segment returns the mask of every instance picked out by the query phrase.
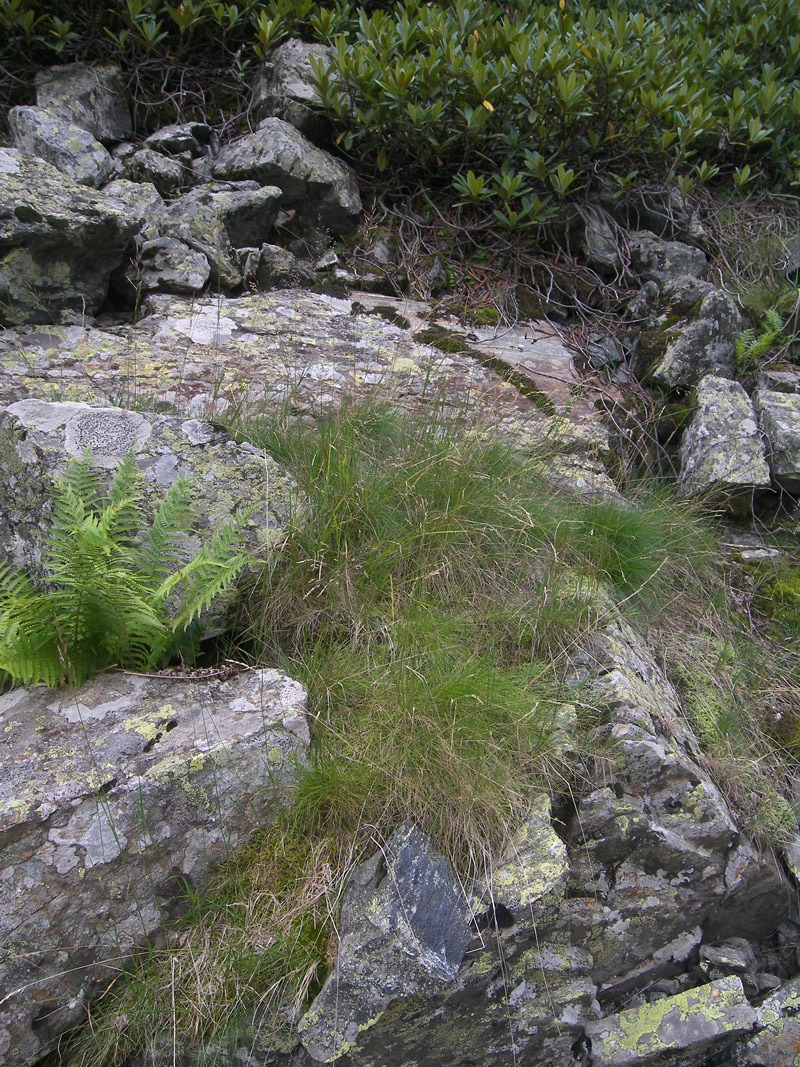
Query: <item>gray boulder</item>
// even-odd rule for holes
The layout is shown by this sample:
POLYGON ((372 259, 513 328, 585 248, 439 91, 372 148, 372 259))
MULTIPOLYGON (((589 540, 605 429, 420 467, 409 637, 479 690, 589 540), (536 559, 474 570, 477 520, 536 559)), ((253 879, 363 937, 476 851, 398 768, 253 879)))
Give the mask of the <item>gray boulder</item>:
POLYGON ((789 393, 759 389, 754 398, 760 424, 767 440, 769 461, 773 479, 779 487, 794 495, 800 494, 800 393, 789 393))
POLYGON ((169 125, 158 130, 145 139, 142 147, 170 156, 179 156, 187 152, 193 158, 207 155, 216 149, 216 136, 212 128, 205 123, 199 122, 189 122, 169 125))
POLYGON ((648 231, 635 231, 628 236, 628 245, 631 257, 631 266, 634 273, 646 280, 659 280, 665 278, 677 278, 683 276, 699 276, 707 267, 707 259, 702 251, 682 242, 665 240, 648 231))
POLYGON ((64 120, 81 127, 102 143, 111 143, 129 138, 133 133, 125 81, 120 68, 112 63, 89 66, 79 63, 57 66, 36 73, 36 104, 64 120))
POLYGON ((622 270, 622 260, 620 252, 620 231, 608 214, 595 208, 584 208, 581 214, 584 226, 583 241, 583 254, 589 265, 603 275, 616 275, 622 270))
POLYGON ((312 58, 327 65, 332 60, 332 51, 328 46, 304 42, 298 39, 290 39, 275 49, 261 71, 255 88, 252 106, 253 119, 257 122, 269 116, 277 117, 288 122, 314 142, 326 136, 330 129, 330 123, 320 110, 321 100, 313 82, 312 58))
POLYGON ((18 149, 43 159, 77 182, 95 188, 102 186, 114 173, 114 163, 110 154, 93 136, 81 127, 38 107, 14 107, 8 114, 14 145, 18 149))
POLYGON ((770 473, 764 444, 753 404, 742 386, 737 382, 708 375, 697 386, 694 416, 682 439, 680 451, 681 464, 679 490, 681 495, 695 497, 699 496, 719 502, 735 513, 746 514, 752 510, 753 496, 757 490, 769 488, 770 473))
POLYGON ((0 149, 0 324, 47 323, 65 319, 74 321, 98 311, 106 295, 112 271, 122 262, 125 249, 141 224, 138 217, 69 178, 47 163, 13 149, 0 149))
POLYGON ((108 183, 102 191, 104 201, 109 204, 116 210, 124 211, 134 216, 139 222, 139 229, 136 236, 139 241, 152 241, 161 235, 161 219, 165 206, 163 199, 153 184, 129 181, 124 179, 117 179, 108 183))
POLYGON ((185 159, 179 157, 169 156, 150 148, 142 148, 120 156, 120 168, 121 176, 133 182, 152 183, 161 195, 168 198, 175 195, 185 186, 193 184, 193 174, 191 166, 191 156, 185 159))
POLYGON ((113 283, 125 306, 136 306, 148 293, 157 291, 174 294, 189 294, 201 292, 210 280, 211 269, 207 256, 175 238, 162 237, 143 242, 121 276, 115 276, 113 283))
POLYGON ((133 951, 152 940, 187 907, 191 893, 201 888, 209 870, 272 818, 291 787, 296 766, 307 755, 306 693, 302 686, 277 670, 252 670, 210 680, 105 674, 75 691, 19 688, 0 696, 0 749, 4 771, 0 785, 0 999, 0 1058, 6 1067, 18 1067, 44 1055, 84 1016, 88 999, 108 988, 133 951))
POLYGON ((99 408, 80 403, 48 403, 37 400, 22 400, 0 412, 0 557, 6 555, 18 566, 36 571, 41 541, 50 530, 53 476, 63 471, 70 459, 82 457, 88 447, 93 466, 112 472, 132 449, 145 476, 144 503, 145 516, 151 516, 163 494, 179 477, 191 479, 198 526, 187 541, 187 549, 196 549, 211 538, 237 510, 262 501, 243 526, 254 548, 262 554, 282 540, 288 517, 298 502, 296 484, 270 457, 250 446, 237 444, 222 430, 202 420, 135 412, 113 407, 99 408))
POLYGON ((254 131, 222 149, 213 167, 214 177, 226 180, 254 180, 263 185, 273 185, 282 189, 282 207, 295 209, 335 234, 350 232, 356 225, 361 209, 357 178, 351 169, 328 153, 316 147, 289 123, 277 118, 265 118, 254 131))
POLYGON ((244 270, 244 279, 246 284, 263 291, 273 289, 290 288, 314 284, 316 280, 316 274, 309 264, 297 258, 288 250, 276 245, 265 243, 258 249, 254 249, 248 254, 244 270))
POLYGON ((163 217, 164 234, 177 239, 206 256, 212 268, 212 280, 229 289, 235 288, 242 283, 242 276, 233 250, 259 244, 267 240, 278 212, 278 205, 281 198, 280 190, 273 186, 261 187, 256 181, 228 182, 215 182, 191 191, 170 204, 163 217))
POLYGON ((758 1009, 761 1026, 760 1032, 742 1040, 733 1048, 730 1060, 731 1067, 788 1067, 795 1064, 800 1048, 800 978, 794 978, 761 1002, 758 1009))
POLYGON ((392 1001, 427 992, 434 993, 454 980, 471 938, 470 913, 448 861, 437 852, 428 837, 409 823, 399 828, 381 850, 353 871, 343 897, 338 955, 331 975, 297 1027, 302 1043, 314 1059, 327 1063, 335 1060, 352 1047, 361 1032, 374 1025, 392 1001))
POLYGON ((714 289, 704 296, 692 317, 672 325, 665 325, 651 331, 640 340, 647 365, 643 369, 645 377, 668 391, 684 391, 694 386, 707 374, 733 379, 736 369, 735 342, 741 332, 741 317, 734 298, 722 290, 714 289))

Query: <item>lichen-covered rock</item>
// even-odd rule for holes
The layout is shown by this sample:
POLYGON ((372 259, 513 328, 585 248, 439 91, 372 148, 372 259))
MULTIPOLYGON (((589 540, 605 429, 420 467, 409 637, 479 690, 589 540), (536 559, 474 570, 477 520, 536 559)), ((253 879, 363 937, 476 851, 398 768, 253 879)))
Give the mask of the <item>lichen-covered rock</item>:
POLYGON ((35 107, 15 107, 8 113, 14 146, 19 150, 36 156, 51 164, 78 183, 97 189, 108 181, 114 170, 114 163, 107 149, 82 127, 54 115, 46 109, 35 107))
POLYGON ((759 1018, 744 996, 741 980, 737 977, 728 977, 665 999, 654 1001, 586 1025, 586 1034, 590 1041, 593 1067, 647 1067, 651 1064, 679 1063, 683 1066, 703 1063, 710 1052, 719 1051, 756 1027, 759 1018))
POLYGON ((520 827, 512 836, 505 854, 492 869, 484 883, 476 887, 472 903, 473 909, 479 918, 485 913, 502 911, 504 925, 513 926, 552 922, 564 897, 569 869, 566 846, 552 828, 550 799, 543 793, 533 799, 529 814, 520 827))
POLYGON ((614 744, 608 784, 580 799, 569 842, 571 868, 569 890, 561 908, 559 923, 573 945, 585 947, 593 956, 592 976, 600 987, 601 1002, 612 1002, 619 991, 642 987, 665 972, 655 956, 698 926, 706 939, 720 941, 732 936, 758 939, 769 934, 789 915, 791 906, 787 880, 772 860, 757 853, 741 834, 721 794, 700 767, 700 748, 683 716, 679 698, 642 639, 620 621, 605 628, 595 639, 593 655, 597 696, 609 718, 597 730, 614 744))
POLYGON ((202 291, 210 279, 211 269, 208 259, 203 253, 174 238, 163 237, 141 243, 122 277, 116 277, 113 284, 127 306, 136 306, 142 297, 153 291, 178 294, 190 294, 202 291))
POLYGON ((260 73, 255 89, 252 107, 253 118, 257 122, 269 116, 275 116, 288 122, 312 141, 322 138, 329 132, 330 124, 321 111, 321 99, 313 81, 312 59, 330 66, 333 50, 323 44, 309 43, 293 38, 278 46, 272 53, 260 73))
POLYGON ((170 204, 163 217, 163 229, 165 233, 203 254, 211 265, 213 281, 230 290, 242 283, 242 275, 232 250, 266 242, 276 218, 281 197, 280 190, 273 186, 260 187, 255 181, 227 183, 214 182, 187 193, 170 204))
POLYGON ((796 1067, 800 1050, 800 978, 795 978, 762 1001, 758 1009, 762 1030, 753 1036, 742 1040, 732 1049, 729 1063, 737 1067, 796 1067))
POLYGON ((201 122, 189 122, 169 125, 161 128, 146 138, 142 147, 170 156, 178 156, 188 152, 192 158, 208 155, 213 150, 216 143, 216 136, 210 126, 201 122))
POLYGON ((666 241, 647 230, 630 232, 628 239, 632 271, 645 280, 660 280, 666 278, 674 279, 685 276, 699 276, 707 267, 706 255, 699 249, 678 241, 666 241))
POLYGON ((754 398, 760 424, 768 443, 768 456, 773 479, 781 488, 794 495, 800 494, 800 393, 787 393, 770 390, 759 389, 754 398))
POLYGON ((105 674, 77 690, 17 689, 0 696, 0 750, 4 775, 0 781, 0 1012, 0 1058, 6 1067, 16 1067, 48 1052, 62 1033, 82 1019, 88 997, 105 989, 132 950, 151 939, 182 911, 213 865, 227 858, 249 833, 271 819, 291 785, 297 762, 305 759, 309 742, 304 688, 277 670, 254 670, 213 680, 105 674))
POLYGON ((78 319, 98 311, 107 293, 110 276, 121 261, 130 239, 137 231, 141 220, 104 197, 73 181, 46 162, 13 149, 0 149, 0 324, 44 323, 78 319))
POLYGON ((133 132, 124 77, 118 65, 111 63, 89 66, 79 63, 56 66, 37 72, 35 79, 37 105, 89 132, 95 138, 105 144, 127 139, 133 132))
POLYGON ((693 419, 683 436, 680 451, 681 464, 679 490, 683 496, 701 497, 723 503, 733 512, 745 514, 752 510, 754 492, 770 486, 770 473, 765 448, 752 401, 739 383, 710 375, 702 379, 697 387, 693 419))
POLYGON ((137 462, 145 477, 143 506, 146 518, 153 513, 165 491, 180 477, 192 481, 197 526, 186 547, 196 549, 222 527, 236 511, 257 504, 242 528, 260 554, 267 551, 282 540, 288 517, 298 502, 296 486, 291 477, 268 456, 249 445, 238 445, 221 429, 203 421, 113 408, 97 408, 81 403, 50 403, 27 399, 0 411, 0 555, 8 555, 16 565, 36 570, 41 540, 48 534, 52 510, 52 481, 72 458, 82 457, 88 448, 93 466, 112 472, 131 450, 135 450, 137 462))
POLYGON ((193 183, 193 173, 191 167, 191 158, 187 160, 163 154, 150 148, 141 148, 123 156, 119 159, 122 178, 135 182, 152 183, 161 196, 169 198, 175 195, 185 186, 193 183))
POLYGON ((255 180, 261 184, 280 187, 283 195, 281 206, 299 211, 333 233, 346 233, 354 228, 361 211, 361 203, 356 176, 351 169, 328 153, 316 147, 290 124, 278 118, 269 117, 263 120, 252 134, 246 135, 222 149, 213 167, 214 177, 226 180, 255 180))
POLYGON ((301 1041, 314 1059, 327 1063, 337 1059, 353 1046, 361 1033, 375 1024, 392 1001, 423 993, 435 993, 454 980, 471 937, 470 912, 450 865, 434 848, 429 838, 410 823, 399 828, 380 851, 352 872, 343 897, 339 931, 339 950, 333 971, 298 1026, 301 1041))
POLYGON ((152 183, 131 181, 124 179, 116 179, 105 185, 102 191, 103 198, 117 210, 123 210, 132 215, 139 221, 140 227, 136 236, 139 241, 151 241, 161 236, 161 217, 165 208, 164 200, 152 183))
POLYGON ((247 258, 244 274, 245 282, 258 290, 283 289, 312 284, 316 279, 315 273, 306 262, 299 260, 288 250, 276 245, 265 243, 259 249, 255 249, 247 258))
POLYGON ((656 358, 651 368, 645 370, 646 376, 656 384, 670 391, 681 391, 692 387, 707 375, 729 378, 734 378, 736 366, 735 343, 741 331, 741 317, 734 299, 722 290, 715 289, 703 297, 696 312, 689 321, 680 322, 664 330, 661 352, 655 351, 656 358))

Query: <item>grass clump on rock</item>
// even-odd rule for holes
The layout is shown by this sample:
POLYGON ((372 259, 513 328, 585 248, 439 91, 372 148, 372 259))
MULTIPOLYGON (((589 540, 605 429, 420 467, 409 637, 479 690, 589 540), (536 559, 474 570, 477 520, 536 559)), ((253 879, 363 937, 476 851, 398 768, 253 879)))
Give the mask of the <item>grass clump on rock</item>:
POLYGON ((155 952, 111 995, 67 1063, 98 1067, 155 1045, 174 1026, 177 1043, 223 1045, 228 1027, 259 1032, 259 1041, 281 1041, 277 1030, 316 992, 335 953, 335 914, 347 870, 400 822, 412 818, 454 862, 465 882, 484 871, 525 816, 536 788, 567 793, 580 767, 579 751, 596 714, 588 694, 562 684, 568 661, 587 633, 621 613, 650 623, 713 570, 713 537, 696 512, 666 500, 591 500, 551 488, 540 456, 436 411, 417 416, 371 402, 355 403, 310 425, 287 417, 254 424, 241 431, 292 471, 311 503, 292 525, 284 547, 243 605, 236 656, 280 665, 309 687, 314 756, 299 773, 294 804, 228 865, 166 956, 155 952))

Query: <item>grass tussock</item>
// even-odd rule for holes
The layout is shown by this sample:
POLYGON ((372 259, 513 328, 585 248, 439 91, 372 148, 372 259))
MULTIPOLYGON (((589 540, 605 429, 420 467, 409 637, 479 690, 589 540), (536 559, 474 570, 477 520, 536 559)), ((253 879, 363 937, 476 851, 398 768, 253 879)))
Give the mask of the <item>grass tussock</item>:
POLYGON ((234 655, 281 666, 309 687, 313 729, 313 757, 298 778, 294 800, 276 824, 231 862, 168 951, 140 961, 138 972, 111 995, 69 1065, 121 1064, 128 1053, 175 1043, 222 1047, 231 1028, 251 1035, 254 1046, 280 1045, 280 1030, 317 989, 333 956, 337 900, 350 866, 403 819, 414 819, 454 861, 465 880, 482 872, 528 809, 534 788, 569 782, 577 737, 564 744, 564 721, 588 727, 594 715, 581 690, 565 690, 560 678, 584 634, 621 612, 652 626, 712 568, 714 538, 697 514, 666 498, 589 500, 552 489, 542 459, 492 434, 437 416, 414 416, 373 403, 352 405, 312 425, 284 417, 239 429, 293 472, 309 500, 271 564, 242 600, 234 655))

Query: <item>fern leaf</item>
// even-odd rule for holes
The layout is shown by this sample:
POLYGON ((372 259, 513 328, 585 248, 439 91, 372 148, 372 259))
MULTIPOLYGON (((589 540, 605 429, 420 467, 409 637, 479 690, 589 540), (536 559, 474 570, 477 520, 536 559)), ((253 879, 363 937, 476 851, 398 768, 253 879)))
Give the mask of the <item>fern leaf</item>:
POLYGON ((191 485, 186 479, 179 479, 170 488, 156 511, 144 545, 139 554, 139 571, 154 592, 168 576, 186 561, 185 536, 193 521, 191 485))

